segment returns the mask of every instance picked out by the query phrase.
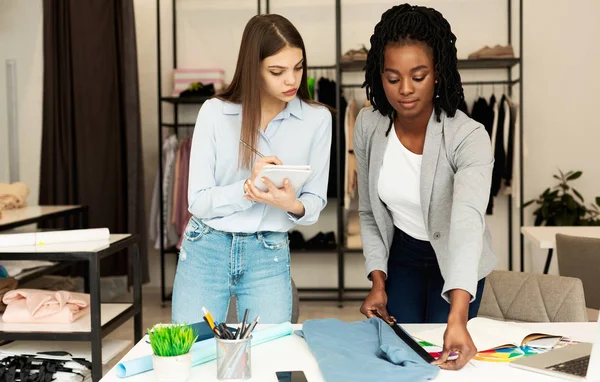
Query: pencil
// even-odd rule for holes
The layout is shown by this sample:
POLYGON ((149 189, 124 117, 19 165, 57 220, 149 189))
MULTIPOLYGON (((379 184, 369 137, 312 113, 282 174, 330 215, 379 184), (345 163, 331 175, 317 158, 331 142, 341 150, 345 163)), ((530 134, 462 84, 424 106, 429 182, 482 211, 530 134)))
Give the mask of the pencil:
POLYGON ((211 315, 209 311, 204 307, 202 307, 202 310, 205 316, 207 322, 212 330, 215 326, 214 320, 211 315))
POLYGON ((240 142, 248 148, 259 156, 259 157, 264 158, 265 156, 261 153, 252 147, 242 140, 240 138, 240 142))

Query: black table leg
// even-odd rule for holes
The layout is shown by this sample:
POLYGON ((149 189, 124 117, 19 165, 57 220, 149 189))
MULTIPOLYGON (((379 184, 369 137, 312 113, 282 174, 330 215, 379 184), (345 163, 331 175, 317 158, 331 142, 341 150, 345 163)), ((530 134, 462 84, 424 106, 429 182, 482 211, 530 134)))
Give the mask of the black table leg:
POLYGON ((92 366, 92 378, 93 382, 98 382, 102 377, 102 344, 101 321, 100 269, 100 262, 98 256, 92 256, 89 261, 89 278, 90 300, 91 332, 91 344, 92 366))
POLYGON ((142 336, 142 293, 141 288, 142 272, 142 268, 140 262, 139 245, 135 244, 132 252, 133 254, 133 262, 132 260, 133 271, 134 302, 137 312, 134 317, 134 338, 136 344, 141 340, 142 336))
POLYGON ((547 257, 544 269, 544 274, 548 274, 549 268, 551 263, 553 252, 553 248, 550 248, 548 251, 547 257))

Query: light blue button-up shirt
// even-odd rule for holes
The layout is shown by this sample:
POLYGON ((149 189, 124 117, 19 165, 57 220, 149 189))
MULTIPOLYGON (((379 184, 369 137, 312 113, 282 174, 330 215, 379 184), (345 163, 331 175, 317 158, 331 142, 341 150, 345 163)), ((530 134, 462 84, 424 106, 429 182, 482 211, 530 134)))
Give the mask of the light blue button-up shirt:
POLYGON ((227 232, 241 232, 248 233, 264 231, 286 232, 297 224, 308 225, 315 223, 326 202, 332 132, 332 115, 324 106, 308 104, 295 97, 268 125, 265 131, 261 130, 257 150, 266 156, 276 155, 285 165, 310 165, 313 173, 296 195, 306 208, 304 216, 299 218, 280 209, 261 203, 256 203, 245 199, 243 186, 246 179, 250 177, 251 171, 238 168, 239 146, 241 127, 241 105, 227 102, 214 98, 204 103, 198 115, 193 136, 189 170, 188 202, 190 212, 212 228, 227 232))

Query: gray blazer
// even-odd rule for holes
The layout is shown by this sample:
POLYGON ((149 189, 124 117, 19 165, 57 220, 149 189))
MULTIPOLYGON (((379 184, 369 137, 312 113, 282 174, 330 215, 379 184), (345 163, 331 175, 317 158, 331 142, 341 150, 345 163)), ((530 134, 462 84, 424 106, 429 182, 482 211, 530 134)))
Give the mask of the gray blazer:
MULTIPOLYGON (((460 111, 452 118, 442 111, 441 122, 437 122, 433 113, 427 128, 421 167, 420 190, 420 199, 428 236, 437 258, 444 281, 442 296, 448 301, 448 290, 461 289, 468 291, 474 300, 478 280, 488 275, 495 267, 496 259, 492 251, 491 239, 484 217, 489 198, 493 165, 494 160, 492 155, 490 139, 484 127, 460 111)), ((376 269, 387 273, 387 264, 395 227, 390 212, 378 196, 378 180, 387 142, 385 133, 389 126, 389 119, 371 107, 362 109, 356 120, 353 146, 357 162, 360 224, 367 276, 376 269)))

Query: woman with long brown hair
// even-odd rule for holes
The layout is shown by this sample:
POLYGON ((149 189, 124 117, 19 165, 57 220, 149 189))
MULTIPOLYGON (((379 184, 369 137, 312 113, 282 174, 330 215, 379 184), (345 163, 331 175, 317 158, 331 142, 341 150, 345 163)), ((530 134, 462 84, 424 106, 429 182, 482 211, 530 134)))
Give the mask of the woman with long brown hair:
POLYGON ((185 231, 174 283, 172 322, 194 323, 202 320, 202 307, 206 307, 217 322, 225 322, 230 296, 237 296, 237 318, 248 308, 252 319, 260 314, 260 323, 279 323, 291 320, 292 300, 288 230, 297 225, 309 225, 315 223, 326 203, 332 118, 328 109, 310 100, 307 83, 307 67, 304 43, 296 28, 282 16, 272 14, 255 16, 247 24, 243 34, 235 73, 231 85, 222 93, 203 104, 197 119, 192 144, 188 195, 191 218, 185 231), (266 164, 310 165, 313 174, 297 191, 287 181, 279 190, 267 179, 256 179, 261 170, 266 164), (268 191, 262 192, 255 186, 258 180, 268 185, 268 191))

